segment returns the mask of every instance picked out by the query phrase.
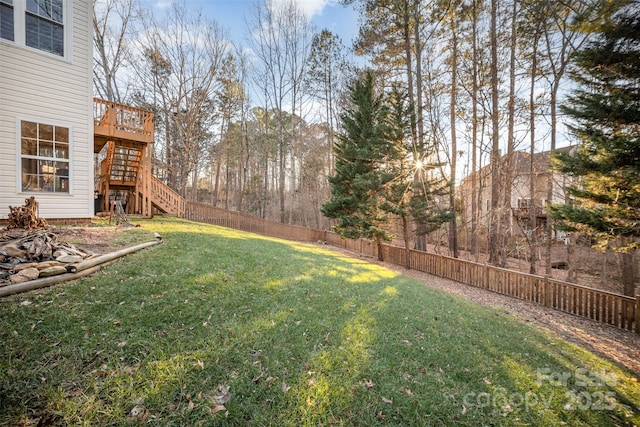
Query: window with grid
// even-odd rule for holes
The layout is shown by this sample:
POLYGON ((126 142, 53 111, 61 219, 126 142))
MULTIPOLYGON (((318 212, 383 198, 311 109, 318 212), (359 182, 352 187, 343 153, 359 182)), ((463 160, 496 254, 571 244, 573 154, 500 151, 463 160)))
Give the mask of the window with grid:
POLYGON ((21 187, 24 192, 48 192, 69 193, 69 128, 58 126, 27 121, 21 121, 21 187))
POLYGON ((0 38, 8 40, 14 41, 14 15, 13 0, 0 0, 0 38))
POLYGON ((63 0, 27 0, 26 5, 25 28, 26 26, 26 45, 32 47, 62 56, 64 55, 64 36, 63 13, 63 0))

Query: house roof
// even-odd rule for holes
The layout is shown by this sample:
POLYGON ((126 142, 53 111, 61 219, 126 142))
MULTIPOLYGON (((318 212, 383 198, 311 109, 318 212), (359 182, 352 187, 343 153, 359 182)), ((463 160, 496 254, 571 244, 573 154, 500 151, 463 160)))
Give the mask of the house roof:
MULTIPOLYGON (((515 151, 513 160, 514 164, 513 172, 514 176, 530 175, 531 167, 531 153, 524 151, 515 151)), ((533 153, 533 174, 543 174, 548 172, 550 161, 550 151, 533 153)), ((489 176, 491 169, 491 165, 489 164, 482 167, 476 174, 478 173, 482 176, 489 176)), ((575 149, 575 146, 569 146, 556 149, 555 152, 569 152, 575 149)), ((462 179, 462 186, 474 176, 473 172, 462 179)), ((506 163, 507 159, 507 155, 505 154, 500 157, 501 163, 506 163)))

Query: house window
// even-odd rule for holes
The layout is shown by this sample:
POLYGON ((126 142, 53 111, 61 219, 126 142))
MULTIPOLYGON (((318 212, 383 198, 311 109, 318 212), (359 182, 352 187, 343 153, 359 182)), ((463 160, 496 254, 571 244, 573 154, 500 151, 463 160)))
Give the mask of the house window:
POLYGON ((532 207, 531 199, 527 198, 523 198, 525 199, 518 199, 518 208, 521 209, 527 209, 531 207, 532 207))
POLYGON ((63 0, 27 0, 26 7, 25 25, 26 31, 26 45, 32 47, 62 56, 64 55, 64 37, 63 14, 63 0))
POLYGON ((9 40, 14 41, 14 19, 13 0, 0 0, 0 38, 9 40))
POLYGON ((36 191, 43 192, 69 193, 69 128, 58 126, 27 121, 21 121, 21 187, 24 192, 36 191))

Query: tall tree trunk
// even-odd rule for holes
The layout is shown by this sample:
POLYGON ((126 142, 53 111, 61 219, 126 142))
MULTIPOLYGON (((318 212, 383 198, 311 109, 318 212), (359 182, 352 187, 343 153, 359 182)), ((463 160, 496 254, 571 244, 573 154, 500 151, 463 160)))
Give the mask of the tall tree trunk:
POLYGON ((501 217, 499 209, 500 207, 500 159, 499 136, 499 101, 497 45, 497 21, 498 9, 497 0, 491 0, 490 35, 491 52, 490 69, 492 112, 491 110, 492 131, 491 170, 491 201, 489 235, 489 263, 493 265, 499 265, 501 259, 501 255, 500 221, 501 217))
MULTIPOLYGON (((635 290, 636 286, 635 281, 635 269, 634 256, 635 250, 629 250, 621 253, 621 260, 623 289, 624 295, 628 296, 635 297, 635 290)), ((623 237, 621 239, 622 246, 627 245, 629 242, 627 238, 623 237)))
MULTIPOLYGON (((507 245, 510 243, 512 234, 512 205, 511 201, 512 193, 515 144, 515 100, 516 70, 517 18, 517 9, 518 1, 513 0, 512 5, 510 48, 509 92, 508 109, 508 121, 507 152, 506 161, 504 164, 503 177, 502 181, 504 186, 503 197, 502 217, 501 222, 504 226, 503 239, 507 245)), ((501 255, 501 266, 506 268, 507 262, 508 250, 504 248, 501 255)))
MULTIPOLYGON (((551 136, 550 138, 551 144, 549 152, 549 159, 553 156, 556 146, 557 116, 557 81, 555 81, 551 90, 550 102, 551 118, 551 136)), ((551 261, 554 236, 553 225, 553 221, 549 213, 546 207, 546 240, 545 263, 545 272, 547 275, 551 275, 551 261)), ((547 204, 553 202, 554 176, 553 171, 548 172, 547 191, 547 204)))
POLYGON ((407 76, 407 86, 409 102, 412 108, 411 113, 410 122, 412 141, 415 144, 417 140, 417 130, 415 110, 415 103, 414 82, 413 69, 412 52, 410 24, 409 2, 408 0, 404 0, 403 21, 403 36, 405 55, 405 61, 407 76))
MULTIPOLYGON (((286 162, 284 134, 284 127, 281 122, 280 127, 280 136, 278 158, 278 166, 279 170, 278 179, 279 208, 280 212, 280 222, 284 223, 286 218, 285 201, 286 170, 286 162)), ((278 113, 282 116, 282 111, 278 113)))
POLYGON ((449 224, 449 242, 450 250, 454 258, 459 258, 457 228, 457 210, 455 197, 456 193, 456 177, 457 155, 456 113, 457 91, 457 52, 458 48, 457 33, 456 17, 455 13, 450 13, 451 25, 451 75, 450 98, 451 145, 451 157, 450 162, 451 174, 449 196, 450 211, 452 215, 449 224))
POLYGON ((214 188, 213 193, 213 205, 216 206, 218 202, 219 198, 220 178, 221 170, 221 159, 217 159, 216 165, 215 180, 214 188))
POLYGON ((420 30, 421 14, 420 1, 417 1, 414 7, 414 37, 415 59, 415 70, 416 92, 416 102, 415 109, 417 129, 417 143, 419 147, 424 148, 424 138, 423 103, 422 70, 422 61, 423 43, 420 36, 420 30))
POLYGON ((478 69, 477 62, 478 58, 477 39, 477 1, 473 0, 472 23, 472 122, 472 133, 471 137, 472 141, 472 157, 471 174, 472 178, 471 187, 471 232, 470 253, 474 256, 477 252, 477 233, 478 199, 477 201, 479 173, 477 166, 478 138, 477 134, 478 130, 478 69))
POLYGON ((411 269, 411 260, 410 243, 411 239, 408 219, 406 215, 402 213, 401 218, 402 218, 403 234, 405 253, 405 266, 407 269, 411 269))
MULTIPOLYGON (((420 3, 419 1, 414 4, 413 10, 414 14, 414 20, 413 33, 415 53, 415 72, 416 94, 415 111, 417 130, 417 140, 414 142, 418 148, 420 155, 424 156, 427 149, 424 139, 425 129, 424 131, 423 108, 423 99, 422 64, 423 43, 420 36, 420 32, 421 12, 420 3)), ((415 246, 417 250, 426 251, 426 235, 415 235, 415 246)))
POLYGON ((537 30, 533 42, 532 51, 531 76, 529 100, 530 118, 529 132, 530 134, 530 162, 529 167, 530 171, 529 190, 529 226, 531 231, 531 235, 529 239, 529 259, 530 263, 529 274, 536 274, 537 251, 538 247, 537 236, 538 231, 537 222, 537 205, 535 201, 535 161, 534 163, 536 130, 535 121, 535 111, 536 107, 535 98, 535 86, 538 69, 537 67, 538 43, 537 30))

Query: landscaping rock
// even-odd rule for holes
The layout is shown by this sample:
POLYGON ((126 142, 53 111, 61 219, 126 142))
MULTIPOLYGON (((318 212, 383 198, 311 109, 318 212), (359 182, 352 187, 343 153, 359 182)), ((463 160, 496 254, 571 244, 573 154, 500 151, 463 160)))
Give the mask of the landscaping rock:
POLYGON ((41 271, 51 267, 57 266, 61 266, 63 264, 57 261, 45 261, 36 264, 36 268, 41 271))
POLYGON ((10 281, 15 284, 17 283, 21 283, 36 279, 40 276, 40 272, 36 267, 32 267, 20 271, 12 276, 11 277, 10 281))
POLYGON ((12 270, 15 272, 18 272, 25 269, 35 267, 37 268, 38 263, 33 262, 31 263, 24 263, 15 265, 12 270))
POLYGON ((10 243, 0 247, 0 250, 4 252, 7 256, 12 257, 25 258, 27 255, 27 251, 24 250, 19 248, 16 243, 10 243))
POLYGON ((67 272, 66 268, 63 266, 54 266, 45 269, 39 272, 39 277, 48 277, 63 274, 67 272))
POLYGON ((53 252, 52 256, 57 259, 58 258, 64 256, 69 255, 69 253, 63 250, 60 250, 60 249, 53 252))
POLYGON ((82 257, 78 255, 65 255, 63 256, 57 257, 56 260, 57 261, 61 263, 75 263, 79 262, 83 260, 83 257, 82 257))

